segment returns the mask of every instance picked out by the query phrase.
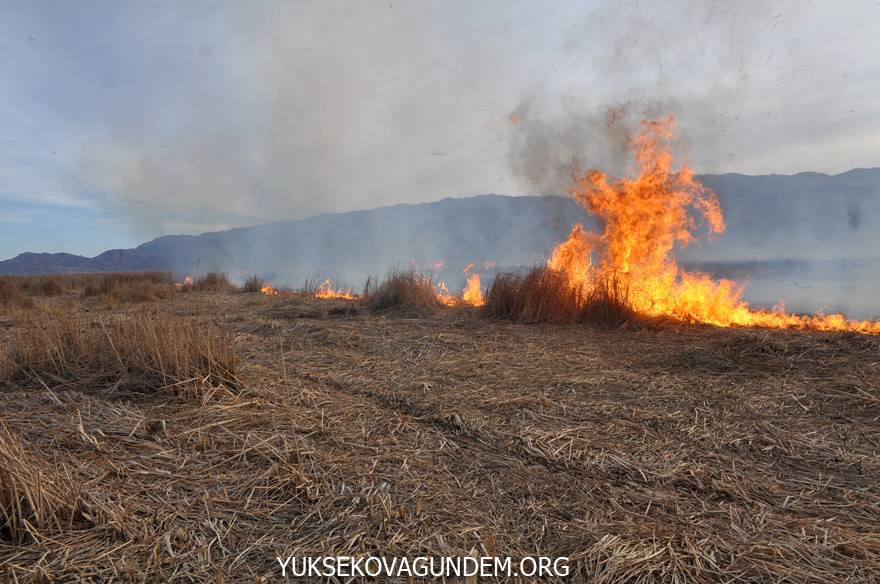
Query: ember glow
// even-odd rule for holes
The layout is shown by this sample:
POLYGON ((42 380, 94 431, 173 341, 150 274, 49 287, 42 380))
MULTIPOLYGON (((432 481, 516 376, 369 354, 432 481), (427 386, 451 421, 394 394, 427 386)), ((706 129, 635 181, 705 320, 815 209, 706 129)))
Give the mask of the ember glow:
POLYGON ((636 177, 613 179, 598 170, 589 171, 576 178, 569 194, 586 210, 604 221, 603 233, 586 232, 581 224, 574 225, 568 238, 554 249, 548 261, 548 267, 566 274, 571 285, 588 292, 599 283, 612 278, 626 280, 632 307, 641 313, 721 326, 752 326, 857 332, 880 334, 880 321, 849 320, 839 314, 798 315, 787 313, 782 304, 771 310, 754 309, 741 299, 742 286, 731 280, 715 280, 705 274, 688 272, 679 267, 673 257, 674 246, 685 246, 691 242, 698 227, 705 226, 710 235, 723 233, 725 226, 722 210, 715 194, 695 178, 692 170, 685 165, 674 167, 670 143, 675 137, 675 119, 671 117, 642 123, 640 130, 631 141, 636 171, 636 177))

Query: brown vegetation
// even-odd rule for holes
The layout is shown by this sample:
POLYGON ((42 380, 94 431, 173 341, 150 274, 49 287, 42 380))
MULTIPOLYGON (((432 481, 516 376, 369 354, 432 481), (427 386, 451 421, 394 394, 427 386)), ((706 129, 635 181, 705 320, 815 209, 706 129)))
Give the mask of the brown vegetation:
POLYGON ((75 496, 70 496, 77 491, 67 477, 58 472, 55 467, 39 453, 26 451, 17 435, 0 420, 0 542, 7 542, 16 546, 39 541, 49 532, 56 532, 83 526, 76 520, 81 518, 75 496))
POLYGON ((511 272, 498 274, 486 294, 484 313, 491 317, 507 319, 528 323, 547 322, 557 324, 589 323, 616 328, 628 322, 634 322, 637 316, 629 301, 628 285, 622 277, 613 276, 602 280, 588 293, 571 285, 567 276, 561 272, 538 266, 525 273, 511 272))
POLYGON ((65 291, 61 279, 54 277, 48 276, 46 277, 27 278, 21 280, 21 287, 24 292, 31 295, 48 297, 60 295, 65 291))
MULTIPOLYGON (((432 310, 430 316, 333 310, 355 302, 298 295, 270 297, 211 292, 176 295, 147 306, 97 304, 79 295, 39 298, 40 310, 13 313, 0 323, 0 581, 241 582, 280 579, 276 555, 430 555, 569 556, 572 582, 749 582, 762 581, 871 582, 880 578, 880 461, 878 336, 688 326, 624 329, 571 326, 522 326, 458 310, 432 310)), ((513 305, 499 316, 548 320, 561 313, 556 300, 526 303, 519 290, 555 291, 553 276, 537 273, 507 280, 514 292, 497 287, 496 307, 513 305)), ((583 305, 615 307, 627 291, 613 284, 583 305)), ((616 307, 595 318, 620 323, 616 307)))
POLYGON ((111 391, 170 391, 175 395, 196 393, 201 396, 221 386, 233 387, 237 384, 234 356, 228 336, 213 326, 198 326, 195 321, 178 319, 166 313, 139 312, 106 321, 55 312, 28 315, 12 331, 0 373, 0 381, 23 387, 43 387, 48 383, 111 391))
POLYGON ((17 309, 23 309, 32 308, 34 304, 32 299, 24 295, 18 286, 8 280, 0 279, 0 314, 8 313, 17 309))
POLYGON ((190 284, 185 284, 182 288, 183 291, 196 291, 200 292, 232 290, 234 287, 225 273, 212 271, 202 276, 197 278, 190 284))
POLYGON ((265 283, 263 279, 256 275, 253 275, 246 279, 242 288, 243 292, 250 293, 256 293, 260 292, 265 285, 265 283))
POLYGON ((390 271, 382 282, 378 283, 372 280, 367 281, 363 297, 372 311, 383 311, 391 309, 408 309, 418 312, 431 312, 439 308, 435 283, 431 276, 412 270, 402 270, 396 269, 390 271))

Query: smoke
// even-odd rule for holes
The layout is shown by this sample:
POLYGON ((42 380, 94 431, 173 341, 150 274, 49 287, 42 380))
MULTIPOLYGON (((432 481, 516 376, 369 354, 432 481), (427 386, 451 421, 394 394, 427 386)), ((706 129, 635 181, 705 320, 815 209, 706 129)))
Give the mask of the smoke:
POLYGON ((66 183, 91 197, 146 236, 222 228, 314 214, 493 192, 517 194, 563 192, 574 159, 582 167, 623 165, 619 143, 604 130, 608 108, 623 107, 634 117, 645 111, 677 114, 688 155, 698 171, 780 171, 849 166, 871 157, 838 139, 845 133, 876 144, 873 97, 867 76, 877 59, 862 48, 870 46, 865 9, 835 12, 827 3, 689 1, 671 6, 648 2, 580 4, 493 3, 439 2, 276 3, 172 2, 121 4, 97 0, 86 9, 33 2, 16 9, 7 32, 26 30, 37 39, 38 60, 22 66, 25 82, 45 71, 45 78, 33 87, 21 82, 23 95, 41 95, 49 89, 57 98, 52 112, 76 138, 64 158, 77 160, 66 183), (829 90, 843 75, 847 78, 846 90, 829 90), (841 34, 849 26, 860 34, 841 34))
POLYGON ((485 35, 492 12, 475 10, 470 20, 446 5, 400 6, 391 3, 334 3, 228 4, 214 11, 209 3, 165 5, 171 13, 167 21, 133 8, 119 18, 120 60, 135 66, 116 86, 119 93, 138 95, 130 106, 116 105, 104 111, 102 131, 89 144, 78 170, 84 181, 111 195, 109 203, 143 233, 190 231, 197 225, 211 228, 306 216, 319 212, 348 210, 501 190, 504 171, 503 113, 511 104, 497 105, 505 79, 497 65, 504 50, 485 35))
POLYGON ((634 124, 643 119, 675 114, 684 137, 679 154, 691 159, 690 143, 699 144, 695 162, 704 169, 718 166, 716 160, 722 156, 722 137, 736 121, 736 110, 745 106, 748 68, 754 59, 749 44, 754 40, 753 25, 772 15, 772 8, 764 2, 722 3, 691 0, 673 10, 649 3, 608 4, 600 6, 572 28, 568 42, 574 47, 586 45, 585 58, 578 66, 591 82, 584 92, 584 84, 577 82, 562 92, 533 91, 512 112, 516 130, 509 154, 510 167, 526 183, 545 193, 565 193, 575 170, 599 168, 616 175, 626 172, 629 154, 627 146, 634 124))
POLYGON ((869 55, 880 58, 880 53, 864 44, 868 37, 859 21, 866 16, 867 5, 853 6, 851 11, 817 2, 726 2, 691 0, 674 5, 644 2, 601 4, 571 25, 565 44, 576 56, 575 73, 569 72, 567 83, 541 85, 524 94, 512 113, 518 119, 508 156, 512 170, 526 186, 544 192, 563 193, 569 182, 573 160, 581 167, 599 167, 618 174, 626 168, 620 154, 619 135, 608 135, 606 113, 622 107, 633 118, 675 114, 681 139, 678 154, 701 173, 792 173, 807 170, 838 172, 857 166, 876 166, 876 158, 865 158, 865 149, 876 143, 877 125, 863 114, 876 108, 867 97, 878 73, 869 55))

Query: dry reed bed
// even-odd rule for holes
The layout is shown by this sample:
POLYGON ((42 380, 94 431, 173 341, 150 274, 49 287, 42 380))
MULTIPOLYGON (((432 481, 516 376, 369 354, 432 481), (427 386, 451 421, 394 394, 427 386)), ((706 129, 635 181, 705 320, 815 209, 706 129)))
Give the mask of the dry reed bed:
POLYGON ((0 382, 24 388, 86 386, 111 393, 130 391, 154 392, 167 391, 175 395, 194 394, 202 397, 219 389, 235 388, 238 384, 231 341, 226 333, 209 323, 201 326, 194 321, 180 319, 167 312, 139 311, 121 318, 104 319, 78 316, 54 310, 24 316, 12 330, 6 348, 0 355, 0 382))
POLYGON ((431 275, 411 270, 392 269, 381 282, 371 279, 366 282, 363 296, 366 304, 372 311, 377 312, 392 310, 405 310, 416 314, 436 312, 441 306, 437 297, 436 283, 431 275))
POLYGON ((572 285, 566 274, 543 267, 536 267, 524 273, 516 272, 504 272, 497 275, 487 290, 486 301, 483 311, 487 316, 529 323, 540 323, 547 322, 557 324, 590 323, 614 328, 647 319, 638 316, 630 304, 628 283, 623 276, 611 275, 600 281, 588 292, 572 285))
MULTIPOLYGON (((579 554, 593 569, 592 578, 658 580, 739 577, 749 579, 789 576, 794 580, 859 581, 877 576, 880 541, 874 528, 880 520, 878 445, 877 339, 863 336, 740 331, 685 327, 678 330, 609 332, 573 327, 495 325, 439 318, 419 321, 388 319, 296 324, 301 345, 292 344, 288 357, 296 374, 339 393, 366 399, 415 423, 457 436, 477 453, 465 474, 492 474, 493 465, 520 464, 535 475, 519 488, 548 491, 536 504, 531 493, 522 500, 494 502, 500 485, 517 490, 506 476, 474 488, 489 494, 462 513, 510 515, 509 504, 517 511, 538 504, 548 512, 535 518, 535 527, 571 536, 541 547, 544 552, 579 554)), ((522 516, 515 515, 504 535, 515 533, 522 516)), ((519 551, 537 542, 525 538, 519 551)))
MULTIPOLYGON (((54 511, 18 540, 2 538, 0 560, 8 575, 131 581, 239 581, 279 577, 275 554, 567 555, 576 561, 573 581, 616 582, 768 580, 862 582, 880 577, 878 426, 878 339, 855 336, 721 330, 683 326, 677 329, 613 331, 585 327, 531 326, 475 320, 467 311, 446 311, 418 318, 406 313, 354 314, 346 302, 218 294, 207 296, 179 295, 172 301, 179 319, 217 327, 234 339, 238 388, 197 399, 167 391, 107 391, 107 384, 72 384, 68 375, 25 377, 7 385, 0 398, 4 429, 1 453, 12 452, 30 468, 44 469, 52 484, 81 486, 35 502, 54 511)), ((18 472, 14 488, 46 482, 18 472)), ((119 307, 106 316, 137 319, 139 311, 119 307)), ((7 346, 22 320, 2 335, 7 346)))

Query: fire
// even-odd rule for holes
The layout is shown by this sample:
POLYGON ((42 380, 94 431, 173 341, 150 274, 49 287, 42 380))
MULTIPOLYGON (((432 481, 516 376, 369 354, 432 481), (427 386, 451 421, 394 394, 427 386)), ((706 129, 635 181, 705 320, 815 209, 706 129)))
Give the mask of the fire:
POLYGON ((463 272, 467 277, 466 285, 462 293, 462 301, 466 304, 477 307, 481 306, 485 303, 482 291, 480 274, 474 273, 468 274, 476 264, 476 262, 470 262, 463 268, 463 272))
POLYGON ((453 307, 451 306, 468 305, 476 307, 482 306, 485 303, 482 290, 480 275, 476 273, 467 274, 475 267, 476 262, 470 262, 462 270, 467 277, 466 284, 460 297, 456 297, 450 293, 446 284, 442 281, 438 282, 436 286, 437 290, 436 294, 438 302, 443 305, 453 307))
POLYGON ((357 296, 353 294, 350 288, 345 290, 334 290, 332 286, 331 279, 327 278, 321 283, 314 297, 326 299, 344 299, 353 300, 357 298, 357 296))
POLYGON ((473 306, 482 306, 485 302, 483 296, 481 284, 480 275, 475 273, 468 276, 465 288, 462 294, 462 299, 464 303, 473 306))
POLYGON ((184 278, 183 282, 175 282, 174 287, 178 289, 191 286, 193 285, 194 281, 193 277, 187 274, 184 278))
POLYGON ((459 303, 456 298, 449 292, 448 288, 445 283, 446 282, 441 281, 436 284, 437 291, 436 296, 439 303, 446 306, 454 306, 459 303))
POLYGON ((839 314, 798 315, 786 313, 782 304, 772 310, 754 309, 741 299, 742 287, 732 280, 714 280, 706 274, 683 271, 672 257, 675 246, 688 246, 699 226, 705 226, 710 235, 723 233, 725 226, 720 204, 715 193, 694 178, 693 170, 684 165, 675 168, 669 144, 675 137, 673 116, 658 120, 642 122, 641 129, 631 141, 637 172, 634 178, 611 179, 602 171, 589 171, 576 178, 569 194, 584 208, 604 221, 603 233, 586 232, 580 224, 574 225, 568 238, 554 249, 548 261, 548 267, 566 274, 570 283, 586 291, 609 278, 624 278, 628 285, 629 299, 634 309, 646 315, 660 315, 721 326, 757 326, 779 328, 803 328, 832 331, 851 331, 880 334, 880 322, 849 320, 839 314))
POLYGON ((270 283, 266 283, 265 285, 261 287, 261 293, 266 295, 273 296, 277 295, 281 292, 270 283))

